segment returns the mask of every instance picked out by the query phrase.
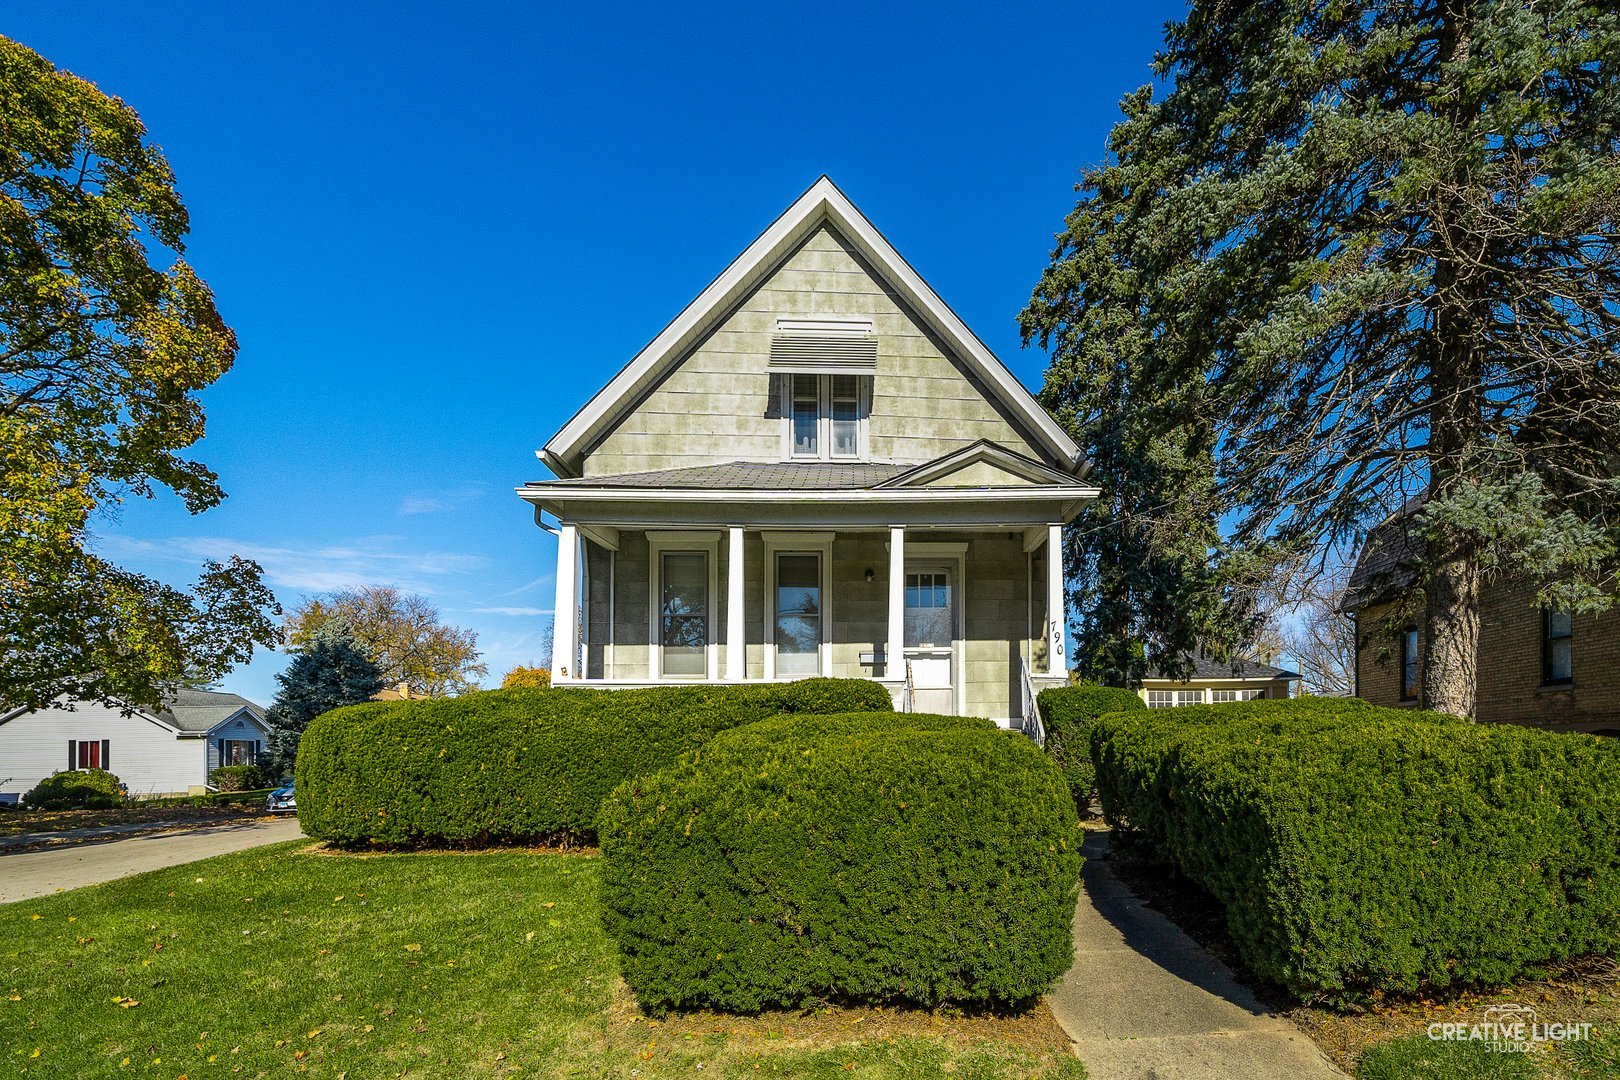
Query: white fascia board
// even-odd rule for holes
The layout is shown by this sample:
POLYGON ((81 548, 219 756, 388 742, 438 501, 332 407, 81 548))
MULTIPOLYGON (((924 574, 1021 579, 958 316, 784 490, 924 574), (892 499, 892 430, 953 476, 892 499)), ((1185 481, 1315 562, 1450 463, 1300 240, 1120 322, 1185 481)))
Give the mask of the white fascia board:
POLYGON ((637 399, 675 357, 781 261, 794 246, 825 220, 835 224, 981 377, 1055 457, 1077 471, 1086 466, 1083 451, 825 174, 785 211, 564 426, 539 452, 543 461, 562 477, 580 475, 578 455, 597 431, 637 399))
POLYGON ((1097 497, 1100 489, 1078 485, 1033 485, 1003 488, 843 489, 825 490, 803 489, 757 489, 585 487, 581 485, 549 487, 519 487, 514 492, 529 502, 578 501, 643 503, 666 502, 693 503, 874 503, 878 504, 957 503, 969 498, 978 502, 1010 502, 1061 499, 1081 500, 1097 497))

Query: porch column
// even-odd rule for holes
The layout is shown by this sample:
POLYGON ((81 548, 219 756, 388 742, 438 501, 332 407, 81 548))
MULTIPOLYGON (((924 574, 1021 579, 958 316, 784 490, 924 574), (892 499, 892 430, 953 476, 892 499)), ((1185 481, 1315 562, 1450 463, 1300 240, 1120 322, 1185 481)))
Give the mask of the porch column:
POLYGON ((1048 640, 1047 645, 1048 675, 1061 677, 1066 675, 1065 647, 1066 615, 1063 579, 1062 524, 1048 525, 1047 554, 1047 596, 1046 603, 1048 640))
POLYGON ((577 587, 579 574, 578 550, 578 531, 576 525, 564 523, 560 529, 555 584, 556 601, 553 630, 552 682, 579 676, 573 669, 577 664, 579 628, 577 587))
POLYGON ((729 529, 726 640, 726 655, 725 678, 729 681, 742 681, 746 676, 746 654, 744 604, 744 528, 732 525, 729 529))
POLYGON ((890 530, 889 602, 888 619, 888 634, 885 651, 885 677, 892 679, 904 677, 903 641, 904 635, 904 590, 905 558, 904 553, 905 531, 904 526, 892 526, 890 530))

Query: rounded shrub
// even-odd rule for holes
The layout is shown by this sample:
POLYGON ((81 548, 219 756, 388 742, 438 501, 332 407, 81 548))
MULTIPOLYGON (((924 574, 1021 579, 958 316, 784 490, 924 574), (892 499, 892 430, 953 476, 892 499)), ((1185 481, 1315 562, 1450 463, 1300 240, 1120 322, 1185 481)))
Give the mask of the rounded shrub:
POLYGON ((723 730, 779 714, 891 709, 888 691, 867 680, 808 679, 764 686, 701 686, 622 690, 555 689, 486 691, 452 698, 363 703, 331 711, 313 720, 300 741, 294 777, 300 821, 308 835, 340 843, 477 845, 482 843, 555 839, 594 841, 596 818, 604 797, 624 780, 662 768, 723 730))
POLYGON ((1031 741, 981 720, 908 714, 779 717, 725 733, 665 771, 622 785, 604 805, 601 819, 604 924, 621 948, 624 976, 645 1009, 705 1007, 741 1012, 827 1001, 988 1006, 1024 1002, 1044 992, 1072 963, 1072 925, 1081 865, 1077 817, 1058 769, 1031 741))
POLYGON ((30 808, 46 810, 88 809, 108 809, 120 806, 128 801, 127 787, 113 774, 101 769, 57 772, 43 780, 23 796, 22 802, 30 808))
POLYGON ((1511 982, 1551 962, 1620 948, 1620 743, 1588 736, 1467 722, 1440 714, 1378 708, 1359 701, 1309 699, 1110 714, 1092 732, 1105 815, 1133 841, 1172 863, 1221 902, 1234 940, 1251 970, 1305 1000, 1358 1001, 1374 994, 1511 982))
POLYGON ((222 792, 238 792, 259 790, 269 786, 269 780, 263 769, 255 765, 231 765, 218 767, 210 771, 208 777, 209 784, 222 792))
POLYGON ((1130 690, 1111 687, 1080 685, 1043 690, 1038 696, 1037 703, 1046 731, 1045 749, 1057 764, 1070 790, 1076 806, 1083 813, 1088 810, 1095 787, 1095 776, 1090 747, 1090 730, 1099 717, 1112 712, 1145 710, 1146 706, 1138 694, 1130 690))

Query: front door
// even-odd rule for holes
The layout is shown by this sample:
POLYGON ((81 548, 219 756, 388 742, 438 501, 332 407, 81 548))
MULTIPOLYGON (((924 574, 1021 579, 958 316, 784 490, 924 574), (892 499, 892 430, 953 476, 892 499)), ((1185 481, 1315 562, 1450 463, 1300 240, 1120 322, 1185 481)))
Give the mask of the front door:
POLYGON ((904 603, 904 656, 909 668, 913 711, 952 715, 956 714, 955 673, 955 642, 957 637, 956 596, 953 568, 942 564, 907 564, 905 580, 904 603))

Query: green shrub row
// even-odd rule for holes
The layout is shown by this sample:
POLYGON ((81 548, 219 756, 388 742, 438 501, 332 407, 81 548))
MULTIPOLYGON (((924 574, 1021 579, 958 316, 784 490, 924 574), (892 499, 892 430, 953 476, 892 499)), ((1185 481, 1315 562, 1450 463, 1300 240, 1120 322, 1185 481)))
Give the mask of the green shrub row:
POLYGON ((1146 709, 1140 696, 1132 690, 1108 687, 1080 685, 1043 690, 1037 697, 1037 703, 1046 731, 1045 749, 1053 758, 1064 777, 1079 813, 1087 814, 1095 787, 1095 772, 1091 756, 1090 735, 1091 727, 1100 716, 1113 712, 1146 709))
POLYGON ((1049 988, 1073 960, 1071 930, 1081 863, 1076 815, 1056 766, 1028 740, 981 720, 906 714, 774 718, 721 734, 677 765, 618 787, 602 810, 604 924, 621 948, 624 976, 645 1009, 706 1007, 743 1012, 828 1001, 994 1004, 1028 1001, 1049 988))
POLYGON ((736 687, 698 686, 615 691, 572 689, 486 691, 453 698, 364 703, 334 710, 312 720, 300 743, 294 777, 300 820, 308 835, 340 843, 465 844, 567 837, 591 841, 602 800, 622 781, 666 767, 722 730, 782 713, 890 710, 888 691, 868 680, 809 679, 790 683, 736 687))
POLYGON ((1106 817, 1205 887, 1224 906, 1230 931, 1250 968, 1303 999, 1354 1000, 1375 991, 1413 992, 1458 985, 1504 983, 1553 961, 1594 953, 1614 954, 1620 943, 1620 742, 1502 725, 1473 725, 1450 717, 1377 708, 1361 702, 1312 699, 1110 714, 1097 721, 1091 738, 1106 817))
POLYGON ((208 773, 208 783, 221 792, 238 792, 263 789, 269 785, 270 780, 265 771, 256 765, 232 765, 217 767, 208 773))
POLYGON ((127 788, 114 774, 99 769, 72 771, 59 771, 44 779, 22 796, 22 803, 30 808, 45 810, 89 809, 109 809, 124 805, 128 800, 127 788))

